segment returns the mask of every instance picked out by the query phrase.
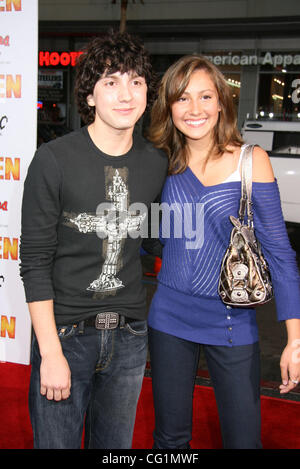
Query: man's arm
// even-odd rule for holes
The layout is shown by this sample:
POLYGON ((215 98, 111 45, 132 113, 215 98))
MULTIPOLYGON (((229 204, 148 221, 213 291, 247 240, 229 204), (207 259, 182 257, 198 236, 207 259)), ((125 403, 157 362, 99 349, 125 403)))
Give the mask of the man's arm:
POLYGON ((46 146, 41 146, 31 162, 24 185, 22 212, 22 228, 20 248, 20 272, 24 285, 26 298, 40 351, 41 359, 40 373, 41 377, 41 393, 49 399, 61 400, 68 397, 70 392, 70 371, 62 350, 55 323, 53 301, 55 294, 52 281, 53 261, 57 247, 57 226, 61 210, 60 198, 61 178, 60 172, 53 155, 46 146))
POLYGON ((70 394, 71 380, 71 375, 68 363, 63 353, 58 335, 54 318, 53 305, 53 300, 31 302, 28 305, 35 334, 38 342, 41 358, 40 376, 41 380, 40 392, 50 400, 54 399, 57 401, 68 398, 70 394))
POLYGON ((159 217, 158 219, 152 217, 152 207, 155 205, 160 205, 161 201, 161 193, 154 201, 151 205, 148 211, 148 229, 147 234, 148 234, 147 238, 143 238, 141 248, 149 254, 162 259, 163 245, 161 242, 159 237, 160 233, 160 227, 162 216, 161 211, 158 211, 159 217))

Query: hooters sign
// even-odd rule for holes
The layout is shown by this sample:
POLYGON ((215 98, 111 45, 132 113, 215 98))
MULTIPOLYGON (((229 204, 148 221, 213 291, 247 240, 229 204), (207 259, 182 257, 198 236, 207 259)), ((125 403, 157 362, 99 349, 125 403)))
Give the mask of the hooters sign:
POLYGON ((19 272, 19 245, 21 230, 21 208, 24 182, 28 167, 36 149, 37 110, 38 44, 38 0, 0 0, 0 160, 0 361, 28 364, 30 359, 31 323, 27 305, 25 301, 24 289, 19 272), (24 36, 27 40, 24 48, 24 36))

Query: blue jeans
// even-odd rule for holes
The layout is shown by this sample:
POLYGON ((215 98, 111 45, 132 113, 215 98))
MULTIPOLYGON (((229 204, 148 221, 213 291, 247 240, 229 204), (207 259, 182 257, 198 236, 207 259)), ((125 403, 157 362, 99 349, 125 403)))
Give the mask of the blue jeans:
POLYGON ((111 330, 98 330, 93 327, 87 327, 83 330, 77 327, 71 326, 58 327, 58 334, 60 338, 64 354, 69 364, 71 371, 71 394, 69 398, 62 401, 49 400, 40 394, 40 356, 37 341, 33 337, 31 365, 32 369, 29 396, 29 408, 34 437, 34 447, 41 449, 79 449, 81 445, 84 421, 85 423, 85 448, 110 449, 131 449, 137 404, 143 380, 147 353, 147 326, 146 321, 133 321, 124 327, 111 330))
MULTIPOLYGON (((155 415, 154 448, 173 448, 183 449, 188 448, 192 437, 193 403, 193 393, 198 364, 201 345, 149 328, 149 342, 155 415)), ((210 377, 214 388, 218 409, 224 449, 261 449, 260 394, 260 359, 259 344, 255 343, 250 345, 229 347, 221 346, 203 345, 210 377)))

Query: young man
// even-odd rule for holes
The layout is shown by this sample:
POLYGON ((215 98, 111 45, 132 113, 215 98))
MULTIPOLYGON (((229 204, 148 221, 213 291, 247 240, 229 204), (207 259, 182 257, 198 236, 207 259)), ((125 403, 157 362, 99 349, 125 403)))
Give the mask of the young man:
POLYGON ((147 350, 146 299, 141 280, 140 248, 141 244, 140 230, 146 214, 130 211, 130 205, 137 202, 149 207, 161 191, 167 169, 167 158, 142 138, 133 133, 135 124, 145 111, 148 95, 152 90, 152 73, 148 55, 138 40, 127 35, 112 32, 104 37, 94 39, 79 59, 75 90, 80 113, 87 126, 41 146, 32 160, 25 183, 22 212, 21 261, 21 272, 34 330, 32 353, 32 370, 29 401, 35 448, 80 448, 85 418, 85 448, 131 448, 132 437, 137 404, 144 374, 147 350))

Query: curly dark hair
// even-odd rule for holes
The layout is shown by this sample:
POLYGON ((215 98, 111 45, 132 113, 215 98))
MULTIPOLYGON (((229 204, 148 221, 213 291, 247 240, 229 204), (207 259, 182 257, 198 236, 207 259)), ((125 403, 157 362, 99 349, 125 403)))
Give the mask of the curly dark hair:
POLYGON ((124 73, 132 71, 145 78, 147 85, 147 106, 150 106, 155 97, 157 78, 153 71, 149 55, 141 41, 138 37, 122 32, 111 30, 101 37, 97 37, 91 40, 79 58, 76 65, 75 92, 75 97, 80 115, 85 124, 91 124, 95 118, 95 107, 87 105, 87 97, 92 94, 96 83, 105 74, 112 74, 118 72, 124 73))

